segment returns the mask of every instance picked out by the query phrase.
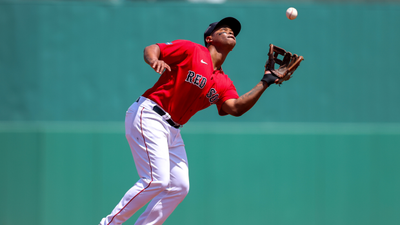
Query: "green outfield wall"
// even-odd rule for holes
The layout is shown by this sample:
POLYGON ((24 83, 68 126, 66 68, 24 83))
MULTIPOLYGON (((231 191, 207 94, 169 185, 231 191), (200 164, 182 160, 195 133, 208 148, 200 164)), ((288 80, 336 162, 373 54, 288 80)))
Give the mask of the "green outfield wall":
MULTIPOLYGON (((218 116, 215 106, 198 113, 181 130, 189 157, 191 186, 188 196, 165 223, 171 225, 241 225, 245 224, 290 225, 400 225, 400 103, 400 77, 396 67, 399 60, 400 4, 276 3, 265 2, 213 4, 122 2, 111 3, 103 2, 0 1, 0 225, 38 225, 97 224, 118 202, 126 191, 137 181, 138 177, 124 132, 124 113, 133 101, 156 81, 158 76, 143 60, 142 51, 147 45, 179 39, 187 39, 202 44, 202 35, 208 24, 229 15, 241 20, 242 28, 235 47, 223 67, 234 82, 240 95, 246 93, 261 79, 269 43, 303 54, 305 60, 289 82, 268 89, 255 107, 242 117, 218 116), (291 5, 299 10, 298 19, 291 21, 285 18, 285 11, 291 5)), ((137 214, 125 224, 134 224, 137 214)))
MULTIPOLYGON (((398 85, 400 79, 394 65, 398 63, 398 55, 400 31, 397 27, 400 16, 400 5, 314 4, 303 3, 296 6, 299 12, 298 19, 291 21, 285 17, 286 8, 294 4, 225 4, 221 5, 172 3, 132 3, 120 4, 80 2, 42 3, 0 3, 0 64, 1 81, 0 86, 0 119, 10 121, 118 121, 132 102, 156 81, 158 76, 143 60, 142 52, 145 46, 158 42, 166 42, 176 39, 187 39, 203 44, 202 35, 208 24, 225 16, 235 16, 241 21, 243 28, 238 38, 236 47, 228 57, 223 69, 236 84, 239 94, 244 94, 261 79, 269 44, 272 43, 303 55, 305 60, 291 81, 279 87, 269 88, 255 109, 243 116, 242 121, 295 122, 399 122, 398 85)), ((192 121, 237 121, 236 117, 218 117, 214 106, 194 117, 192 121)))

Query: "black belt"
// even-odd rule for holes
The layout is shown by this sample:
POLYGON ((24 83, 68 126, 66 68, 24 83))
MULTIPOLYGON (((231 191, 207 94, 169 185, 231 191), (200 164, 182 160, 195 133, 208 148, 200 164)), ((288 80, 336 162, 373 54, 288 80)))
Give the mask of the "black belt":
MULTIPOLYGON (((153 108, 153 110, 161 116, 163 116, 167 113, 164 110, 159 107, 160 106, 155 105, 153 108)), ((178 129, 182 126, 176 124, 172 119, 167 119, 166 122, 167 122, 173 127, 178 129)))

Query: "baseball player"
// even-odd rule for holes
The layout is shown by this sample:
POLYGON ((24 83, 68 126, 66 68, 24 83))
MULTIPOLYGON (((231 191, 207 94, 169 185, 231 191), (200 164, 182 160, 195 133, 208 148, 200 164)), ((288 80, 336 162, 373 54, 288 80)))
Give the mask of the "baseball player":
POLYGON ((110 214, 101 220, 100 225, 115 225, 123 223, 145 204, 149 203, 146 209, 136 222, 137 225, 162 224, 185 197, 189 190, 188 162, 184 144, 179 129, 197 112, 215 104, 220 115, 227 115, 240 116, 253 107, 262 94, 269 85, 289 79, 302 60, 301 56, 293 55, 280 48, 270 45, 269 57, 263 78, 254 88, 247 93, 239 97, 235 87, 230 79, 224 72, 221 67, 229 53, 236 46, 236 38, 242 28, 239 21, 231 16, 217 22, 211 23, 204 33, 204 46, 185 40, 176 40, 171 42, 154 44, 146 47, 144 51, 144 59, 155 71, 161 75, 158 81, 132 104, 126 114, 125 124, 126 130, 126 137, 129 143, 140 179, 126 193, 110 214), (278 54, 284 54, 284 60, 276 59, 278 54), (274 69, 275 62, 280 65, 279 69, 274 69))

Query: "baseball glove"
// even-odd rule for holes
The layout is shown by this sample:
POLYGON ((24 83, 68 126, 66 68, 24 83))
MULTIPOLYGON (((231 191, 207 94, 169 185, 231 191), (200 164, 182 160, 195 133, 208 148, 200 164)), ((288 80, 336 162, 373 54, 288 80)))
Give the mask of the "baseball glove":
POLYGON ((279 79, 277 83, 278 85, 282 84, 282 82, 289 80, 294 72, 300 64, 302 60, 304 60, 303 56, 298 56, 297 54, 293 54, 287 51, 282 48, 275 46, 271 43, 268 55, 269 57, 265 65, 265 71, 269 71, 275 76, 279 79), (280 55, 284 56, 282 60, 277 58, 280 55), (279 65, 279 69, 275 69, 275 64, 279 65))

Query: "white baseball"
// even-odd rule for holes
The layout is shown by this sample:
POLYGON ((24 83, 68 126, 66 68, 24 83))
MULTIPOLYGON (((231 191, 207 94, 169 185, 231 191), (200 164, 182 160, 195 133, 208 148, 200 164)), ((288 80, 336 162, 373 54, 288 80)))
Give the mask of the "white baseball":
POLYGON ((293 20, 297 17, 298 13, 296 9, 292 7, 291 7, 287 9, 286 14, 287 18, 291 20, 293 20))

